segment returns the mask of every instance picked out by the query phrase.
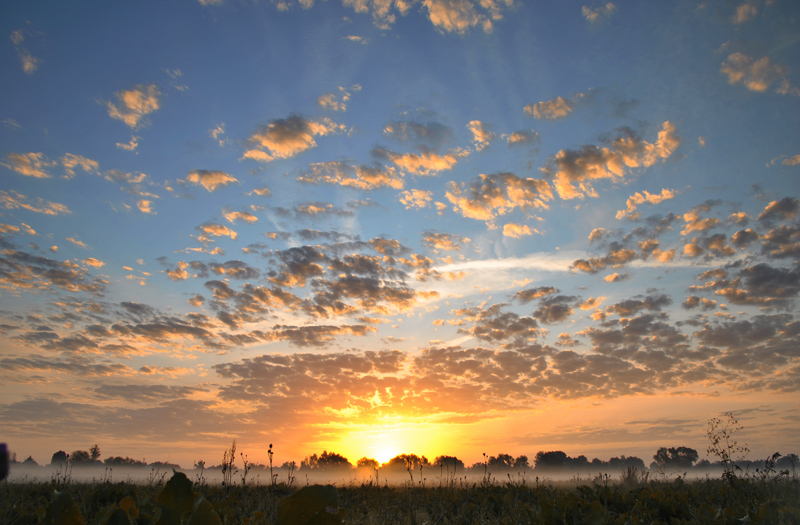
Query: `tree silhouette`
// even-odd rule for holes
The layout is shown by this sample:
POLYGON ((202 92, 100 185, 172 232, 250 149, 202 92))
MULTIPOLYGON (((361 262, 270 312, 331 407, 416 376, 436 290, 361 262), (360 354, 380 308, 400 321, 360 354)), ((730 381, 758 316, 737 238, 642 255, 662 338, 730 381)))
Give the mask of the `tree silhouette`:
POLYGON ((384 466, 385 467, 392 470, 400 470, 415 469, 421 466, 426 467, 430 466, 429 460, 424 456, 418 456, 415 454, 401 454, 389 460, 384 466))
POLYGON ((352 464, 344 457, 337 453, 324 451, 321 455, 314 454, 305 458, 301 463, 301 468, 320 469, 332 469, 353 468, 352 464))
POLYGON ((89 452, 91 460, 95 461, 99 460, 101 454, 99 446, 96 444, 90 448, 89 452))
POLYGON ((54 453, 51 459, 51 463, 53 465, 66 463, 69 458, 69 455, 65 451, 61 450, 55 453, 54 453))
POLYGON ((568 457, 567 454, 561 451, 550 451, 548 452, 538 451, 534 459, 535 468, 559 468, 564 467, 568 457))
POLYGON ((661 467, 687 468, 692 466, 698 460, 698 452, 694 449, 686 447, 669 448, 661 447, 657 451, 653 458, 656 464, 661 467))
POLYGON ((76 450, 70 455, 70 459, 73 464, 78 463, 87 463, 91 461, 91 458, 89 452, 81 450, 76 450))
POLYGON ((501 453, 497 457, 493 456, 490 456, 487 464, 490 469, 510 469, 513 467, 514 461, 513 457, 508 454, 501 453))
POLYGON ((379 467, 380 465, 378 461, 371 458, 363 457, 357 461, 357 468, 366 468, 375 469, 379 467))
POLYGON ((443 467, 449 471, 455 472, 459 468, 463 470, 465 467, 464 463, 459 458, 452 456, 439 456, 434 459, 433 466, 443 467))

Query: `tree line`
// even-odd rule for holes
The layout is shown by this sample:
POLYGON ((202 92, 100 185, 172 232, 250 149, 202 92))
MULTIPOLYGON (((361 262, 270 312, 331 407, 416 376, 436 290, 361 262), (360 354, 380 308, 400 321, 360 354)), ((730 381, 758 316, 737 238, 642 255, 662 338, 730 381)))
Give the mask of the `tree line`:
MULTIPOLYGON (((371 458, 363 457, 354 464, 343 455, 333 452, 324 451, 320 454, 313 454, 303 459, 299 466, 294 461, 282 463, 279 469, 310 471, 361 469, 396 471, 416 470, 428 468, 438 468, 449 473, 464 472, 546 470, 575 470, 588 471, 638 469, 643 470, 648 467, 643 459, 635 456, 625 456, 613 457, 606 461, 596 458, 589 460, 584 454, 573 458, 562 451, 538 451, 532 461, 526 455, 514 456, 502 452, 496 456, 483 455, 484 459, 468 466, 456 456, 442 455, 431 461, 424 455, 400 454, 383 463, 371 458)), ((76 450, 69 454, 62 450, 55 452, 50 459, 50 465, 60 465, 68 463, 74 466, 123 467, 155 467, 167 469, 180 469, 180 465, 158 461, 150 463, 128 457, 112 456, 100 461, 101 453, 99 446, 95 444, 87 450, 76 450)), ((662 447, 657 450, 649 466, 651 470, 675 470, 696 468, 700 469, 720 466, 720 462, 710 462, 704 459, 700 460, 697 450, 689 447, 662 447)), ((795 453, 778 458, 776 467, 794 469, 800 467, 800 459, 795 453)), ((39 466, 31 456, 21 462, 16 461, 16 454, 11 454, 10 464, 39 466)), ((192 467, 211 470, 222 469, 223 464, 207 466, 205 461, 195 461, 192 467)), ((738 460, 742 466, 758 465, 764 461, 738 460)), ((269 469, 267 465, 252 463, 248 468, 269 469)))

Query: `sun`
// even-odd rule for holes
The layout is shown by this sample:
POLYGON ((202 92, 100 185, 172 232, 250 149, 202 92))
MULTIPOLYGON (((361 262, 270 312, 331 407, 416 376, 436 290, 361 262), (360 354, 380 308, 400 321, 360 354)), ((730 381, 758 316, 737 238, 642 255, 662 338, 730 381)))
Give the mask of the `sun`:
POLYGON ((394 448, 387 446, 381 446, 375 449, 375 458, 379 463, 383 464, 387 462, 399 454, 394 448))

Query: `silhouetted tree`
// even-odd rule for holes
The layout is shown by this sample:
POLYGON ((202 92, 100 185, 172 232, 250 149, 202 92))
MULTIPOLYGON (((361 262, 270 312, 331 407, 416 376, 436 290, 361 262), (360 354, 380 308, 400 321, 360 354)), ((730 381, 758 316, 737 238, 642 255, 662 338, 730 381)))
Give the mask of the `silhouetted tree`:
POLYGON ((378 461, 371 458, 363 457, 357 461, 357 468, 364 468, 375 469, 379 467, 380 465, 378 461))
POLYGON ((86 451, 80 450, 76 450, 70 455, 70 459, 73 464, 84 464, 90 462, 91 460, 90 454, 86 451))
POLYGON ((33 466, 38 466, 38 463, 31 457, 33 456, 28 456, 22 463, 22 465, 33 466))
POLYGON ((96 444, 90 448, 89 453, 91 460, 95 461, 99 460, 101 454, 99 446, 96 444))
POLYGON ((54 453, 51 459, 51 463, 53 465, 66 463, 69 458, 69 455, 65 451, 61 450, 55 453, 54 453))
POLYGON ((521 455, 514 460, 513 469, 530 469, 531 467, 528 461, 528 457, 524 455, 521 455))
POLYGON ((564 467, 568 457, 563 451, 552 451, 548 452, 538 451, 534 459, 535 468, 559 468, 564 467))
POLYGON ((590 464, 588 460, 583 454, 579 456, 574 458, 567 456, 564 465, 566 467, 576 469, 587 468, 590 464))
POLYGON ((426 467, 430 466, 429 460, 424 456, 420 457, 414 454, 401 454, 389 460, 384 466, 385 467, 391 470, 405 470, 409 468, 414 469, 418 468, 420 466, 426 467))
POLYGON ((465 467, 464 463, 456 457, 452 456, 439 456, 434 459, 433 466, 437 466, 442 467, 450 472, 455 472, 459 469, 463 470, 465 467))
POLYGON ((611 458, 608 462, 608 466, 613 469, 618 470, 622 469, 626 469, 630 467, 634 467, 640 469, 645 469, 645 464, 643 460, 637 457, 632 456, 628 457, 624 456, 619 457, 615 457, 611 458))
POLYGON ((112 456, 104 460, 105 464, 112 467, 119 466, 142 467, 148 466, 145 461, 140 461, 132 458, 119 456, 115 457, 112 456))
POLYGON ((314 454, 305 458, 301 463, 301 468, 320 469, 333 469, 352 468, 352 464, 344 457, 339 454, 331 452, 324 451, 321 455, 314 454))
POLYGON ((501 453, 497 457, 493 456, 489 457, 487 464, 490 469, 500 470, 509 469, 513 467, 514 461, 513 457, 508 454, 501 453))
POLYGON ((686 447, 669 448, 661 447, 657 451, 653 458, 656 464, 661 467, 687 468, 692 466, 698 458, 698 452, 694 449, 686 447))

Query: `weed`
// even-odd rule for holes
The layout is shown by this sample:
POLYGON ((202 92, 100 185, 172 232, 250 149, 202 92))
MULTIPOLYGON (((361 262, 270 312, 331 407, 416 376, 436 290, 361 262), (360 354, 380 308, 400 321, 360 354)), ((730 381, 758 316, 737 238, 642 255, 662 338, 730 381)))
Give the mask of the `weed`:
POLYGON ((225 449, 223 455, 222 469, 223 479, 222 485, 229 488, 233 483, 233 474, 238 471, 234 468, 236 446, 236 442, 234 439, 229 449, 225 449))
POLYGON ((723 467, 723 478, 733 485, 737 478, 736 471, 742 471, 735 461, 743 459, 750 452, 746 443, 740 445, 733 436, 744 428, 730 411, 724 419, 712 418, 708 420, 707 434, 710 444, 706 453, 717 457, 723 467))

